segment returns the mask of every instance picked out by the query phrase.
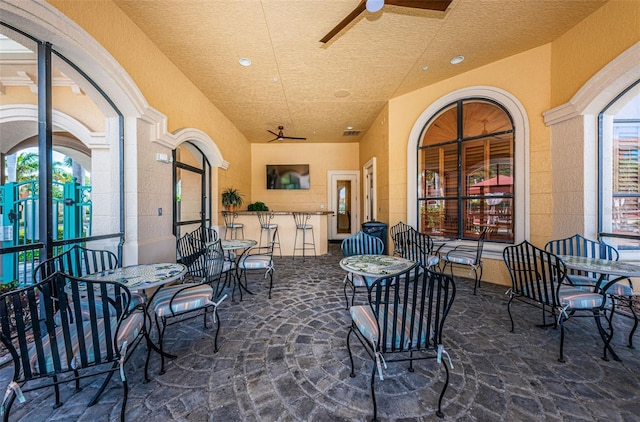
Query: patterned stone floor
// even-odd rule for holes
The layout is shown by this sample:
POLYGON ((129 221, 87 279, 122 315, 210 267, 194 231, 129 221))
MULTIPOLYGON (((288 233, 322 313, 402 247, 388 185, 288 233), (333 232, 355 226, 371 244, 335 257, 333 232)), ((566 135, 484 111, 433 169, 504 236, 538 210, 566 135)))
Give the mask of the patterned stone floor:
MULTIPOLYGON (((126 419, 133 421, 362 421, 373 417, 369 389, 371 363, 363 349, 356 344, 356 378, 349 378, 349 360, 345 341, 350 318, 343 299, 339 248, 331 244, 329 255, 305 260, 276 257, 275 285, 271 301, 267 297, 267 283, 258 275, 248 281, 255 295, 227 301, 221 307, 220 352, 213 353, 213 331, 203 329, 201 318, 168 328, 166 348, 178 356, 163 375, 158 375, 159 356, 152 354, 151 383, 143 383, 144 346, 137 350, 127 368, 130 390, 126 419)), ((637 350, 626 347, 629 319, 617 318, 614 345, 623 362, 601 360, 602 344, 591 319, 575 318, 567 323, 565 363, 558 363, 559 330, 535 328, 541 316, 538 310, 515 302, 516 331, 511 333, 506 307, 505 287, 484 283, 475 297, 468 280, 457 279, 458 292, 446 328, 444 343, 453 361, 450 386, 445 395, 443 410, 446 420, 477 421, 636 421, 640 419, 640 336, 636 336, 637 350)), ((383 381, 376 381, 379 418, 386 421, 417 421, 438 420, 434 412, 445 370, 433 360, 417 362, 415 373, 409 373, 403 363, 390 364, 383 381)), ((86 404, 101 382, 85 380, 82 391, 74 394, 71 385, 62 389, 63 406, 53 410, 53 392, 48 390, 28 393, 26 402, 13 405, 11 421, 97 421, 118 420, 122 394, 121 384, 114 378, 98 403, 89 409, 86 404)), ((6 386, 12 367, 0 369, 0 384, 6 386)))

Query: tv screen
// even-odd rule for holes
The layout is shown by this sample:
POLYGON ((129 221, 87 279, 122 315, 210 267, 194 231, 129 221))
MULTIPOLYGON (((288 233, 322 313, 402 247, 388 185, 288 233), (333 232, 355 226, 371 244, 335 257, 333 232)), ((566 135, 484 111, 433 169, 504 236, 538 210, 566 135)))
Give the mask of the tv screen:
POLYGON ((296 164, 294 165, 266 165, 266 171, 267 189, 310 189, 309 178, 309 164, 296 164))

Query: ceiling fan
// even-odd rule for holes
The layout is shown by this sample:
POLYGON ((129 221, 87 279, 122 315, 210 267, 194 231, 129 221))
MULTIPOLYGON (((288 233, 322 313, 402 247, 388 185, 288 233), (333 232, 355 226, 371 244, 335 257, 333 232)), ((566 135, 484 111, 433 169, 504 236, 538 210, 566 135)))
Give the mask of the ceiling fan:
POLYGON ((274 132, 275 131, 267 130, 267 131, 277 137, 268 141, 269 142, 287 140, 305 140, 308 138, 300 137, 294 137, 284 136, 283 131, 284 127, 282 126, 278 126, 278 133, 274 132))
POLYGON ((445 11, 451 2, 453 0, 361 0, 357 7, 326 35, 319 42, 326 43, 336 35, 350 23, 366 9, 368 11, 372 13, 378 12, 385 4, 402 7, 441 11, 445 11))

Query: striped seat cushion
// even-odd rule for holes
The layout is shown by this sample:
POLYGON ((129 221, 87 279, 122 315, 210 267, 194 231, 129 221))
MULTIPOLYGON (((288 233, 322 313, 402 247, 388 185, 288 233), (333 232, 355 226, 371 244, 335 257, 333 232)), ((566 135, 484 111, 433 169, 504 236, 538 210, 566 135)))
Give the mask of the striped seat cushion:
POLYGON ((452 251, 445 256, 444 259, 446 261, 458 264, 469 265, 475 265, 476 257, 476 253, 458 252, 452 251))
POLYGON ((200 284, 186 283, 181 285, 171 286, 159 290, 156 294, 150 307, 155 313, 159 317, 186 312, 204 307, 209 305, 213 305, 212 299, 213 293, 212 287, 206 284, 200 284), (184 287, 190 287, 183 290, 177 291, 184 287))
POLYGON ((249 255, 241 259, 238 265, 240 269, 248 270, 263 269, 271 268, 272 264, 272 260, 270 256, 264 255, 249 255))
MULTIPOLYGON (((589 291, 593 291, 594 288, 598 281, 598 279, 591 277, 580 275, 576 275, 568 274, 567 276, 572 283, 576 287, 589 291)), ((608 288, 607 294, 618 296, 632 296, 634 293, 633 289, 628 282, 618 282, 608 288)), ((603 285, 606 284, 606 279, 603 283, 603 285)))
MULTIPOLYGON (((359 305, 350 307, 351 317, 357 328, 372 344, 377 345, 379 336, 378 327, 374 313, 369 305, 359 305)), ((417 318, 412 329, 408 324, 405 328, 403 349, 416 348, 419 341, 419 347, 423 348, 428 345, 427 338, 430 334, 432 330, 427 326, 427 314, 423 319, 423 332, 418 334, 419 322, 417 318), (413 330, 414 341, 409 338, 413 330)), ((389 318, 386 335, 387 343, 384 347, 389 348, 400 348, 401 344, 401 333, 397 331, 394 343, 393 336, 394 325, 396 325, 396 330, 401 330, 403 307, 399 306, 396 315, 393 315, 393 310, 389 309, 389 318), (393 318, 396 318, 397 324, 393 324, 393 318)), ((381 306, 378 321, 379 326, 383 326, 385 309, 381 306)), ((408 315, 412 311, 408 309, 408 315)))
MULTIPOLYGON (((80 348, 78 344, 78 333, 75 323, 69 325, 70 342, 72 345, 72 356, 67 357, 62 326, 56 329, 55 336, 58 351, 62 365, 62 370, 66 371, 80 367, 80 348)), ((145 323, 145 314, 141 312, 134 312, 127 317, 122 323, 118 334, 118 347, 125 341, 130 345, 142 331, 145 323)), ((96 347, 93 342, 93 334, 90 321, 86 321, 82 324, 84 334, 88 363, 95 363, 94 351, 96 347)), ((54 372, 54 368, 51 347, 51 340, 48 334, 43 339, 43 351, 46 358, 46 368, 44 373, 47 374, 54 372)), ((98 345, 100 351, 101 359, 105 359, 107 355, 105 342, 104 319, 97 319, 98 338, 99 336, 98 345)), ((40 373, 35 344, 29 349, 30 363, 32 371, 39 374, 40 373)), ((116 332, 117 318, 110 318, 112 335, 116 332)))
POLYGON ((603 303, 603 295, 586 291, 578 287, 562 286, 558 293, 558 299, 561 307, 565 307, 567 306, 571 309, 591 309, 600 307, 603 303))

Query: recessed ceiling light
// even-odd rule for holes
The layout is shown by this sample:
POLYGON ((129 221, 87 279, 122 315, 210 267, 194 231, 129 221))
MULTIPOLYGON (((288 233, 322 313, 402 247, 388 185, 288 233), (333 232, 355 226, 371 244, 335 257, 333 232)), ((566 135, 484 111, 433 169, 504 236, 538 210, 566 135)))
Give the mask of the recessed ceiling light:
POLYGON ((347 126, 346 129, 349 130, 353 130, 353 126, 347 126))
POLYGON ((338 98, 344 98, 349 96, 352 94, 347 90, 343 89, 339 89, 334 92, 334 96, 338 98))
POLYGON ((423 72, 424 71, 428 70, 428 65, 427 67, 426 65, 422 67, 423 72))
POLYGON ((464 59, 464 56, 460 55, 453 57, 450 61, 451 64, 457 64, 461 63, 464 59))
POLYGON ((239 64, 246 67, 251 65, 251 60, 247 58, 240 58, 239 60, 239 64))
POLYGON ((278 77, 273 77, 273 81, 276 82, 278 81, 278 77))

